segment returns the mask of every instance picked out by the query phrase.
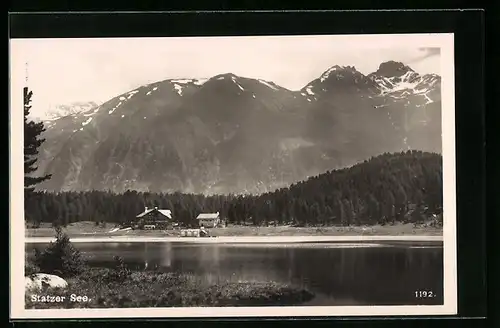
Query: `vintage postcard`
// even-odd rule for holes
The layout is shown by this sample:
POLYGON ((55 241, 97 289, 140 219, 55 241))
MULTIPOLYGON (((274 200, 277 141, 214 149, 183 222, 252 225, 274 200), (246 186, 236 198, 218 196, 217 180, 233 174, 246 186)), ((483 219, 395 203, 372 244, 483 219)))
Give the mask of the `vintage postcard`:
POLYGON ((276 317, 434 315, 457 314, 456 247, 454 84, 454 34, 331 35, 212 37, 37 39, 10 39, 11 269, 11 318, 224 317, 276 317))

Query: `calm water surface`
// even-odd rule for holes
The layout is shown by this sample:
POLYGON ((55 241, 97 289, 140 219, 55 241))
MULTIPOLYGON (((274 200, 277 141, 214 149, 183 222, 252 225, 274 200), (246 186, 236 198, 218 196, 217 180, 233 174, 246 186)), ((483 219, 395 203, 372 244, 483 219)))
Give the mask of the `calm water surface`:
MULTIPOLYGON (((130 268, 138 270, 156 270, 195 274, 212 283, 223 281, 273 281, 305 287, 315 293, 316 297, 306 305, 326 306, 339 305, 390 305, 443 304, 443 254, 442 243, 437 245, 430 243, 419 244, 391 243, 364 244, 356 243, 303 243, 281 244, 205 244, 140 242, 126 243, 79 243, 75 244, 83 253, 90 265, 106 267, 113 265, 113 256, 121 256, 130 268), (415 292, 419 290, 432 291, 436 297, 424 299, 415 298, 415 292)), ((27 244, 26 250, 31 251, 35 248, 44 248, 48 244, 27 244)))

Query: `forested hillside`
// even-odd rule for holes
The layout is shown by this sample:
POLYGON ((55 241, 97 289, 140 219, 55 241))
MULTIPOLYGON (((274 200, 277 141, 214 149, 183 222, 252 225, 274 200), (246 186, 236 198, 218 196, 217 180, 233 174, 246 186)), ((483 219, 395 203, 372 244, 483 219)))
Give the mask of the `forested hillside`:
POLYGON ((78 221, 126 223, 147 207, 157 206, 164 209, 171 209, 175 220, 185 225, 195 224, 195 218, 201 212, 213 212, 218 211, 231 223, 260 225, 272 222, 276 224, 315 225, 335 225, 384 224, 392 222, 414 222, 433 217, 442 217, 442 157, 438 154, 415 151, 408 151, 400 153, 380 155, 348 168, 327 172, 309 179, 275 191, 259 195, 205 195, 173 193, 167 194, 130 191, 119 194, 101 191, 52 193, 48 192, 38 192, 26 200, 26 221, 31 224, 43 222, 51 222, 64 225, 78 221))

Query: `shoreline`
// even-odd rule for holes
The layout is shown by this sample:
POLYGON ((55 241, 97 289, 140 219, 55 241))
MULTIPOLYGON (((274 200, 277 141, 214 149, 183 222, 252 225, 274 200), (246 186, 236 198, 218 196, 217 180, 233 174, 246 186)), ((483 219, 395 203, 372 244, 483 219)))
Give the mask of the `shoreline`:
MULTIPOLYGON (((145 242, 193 243, 208 243, 212 244, 223 243, 296 243, 319 242, 354 242, 387 241, 410 242, 443 242, 445 237, 437 235, 355 235, 348 236, 342 236, 242 236, 198 237, 158 237, 136 236, 120 236, 98 237, 70 237, 71 243, 122 243, 145 242)), ((54 237, 25 237, 24 244, 43 243, 49 243, 56 240, 54 237)))
POLYGON ((114 269, 87 267, 76 275, 67 278, 67 288, 49 288, 44 290, 30 289, 25 289, 25 308, 30 309, 41 309, 96 308, 100 309, 119 308, 146 308, 152 306, 165 308, 174 307, 188 307, 209 306, 213 307, 234 306, 281 306, 300 305, 313 300, 316 294, 305 287, 290 283, 281 283, 270 281, 233 281, 225 279, 215 282, 205 279, 200 275, 186 274, 169 272, 114 269), (43 300, 59 296, 59 301, 52 302, 43 300), (86 298, 79 302, 74 301, 77 296, 86 298))

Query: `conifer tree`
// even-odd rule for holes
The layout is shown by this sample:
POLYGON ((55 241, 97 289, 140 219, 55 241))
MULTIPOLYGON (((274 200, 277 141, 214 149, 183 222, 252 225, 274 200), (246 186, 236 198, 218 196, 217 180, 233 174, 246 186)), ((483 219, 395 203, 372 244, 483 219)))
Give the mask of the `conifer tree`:
POLYGON ((32 106, 30 105, 33 92, 29 91, 26 86, 24 89, 24 175, 25 173, 24 182, 25 194, 28 194, 34 190, 34 186, 50 178, 51 174, 37 177, 31 175, 37 170, 36 163, 38 159, 37 156, 39 151, 38 149, 45 140, 46 139, 40 138, 41 133, 45 131, 43 122, 36 123, 28 118, 29 113, 32 106))

